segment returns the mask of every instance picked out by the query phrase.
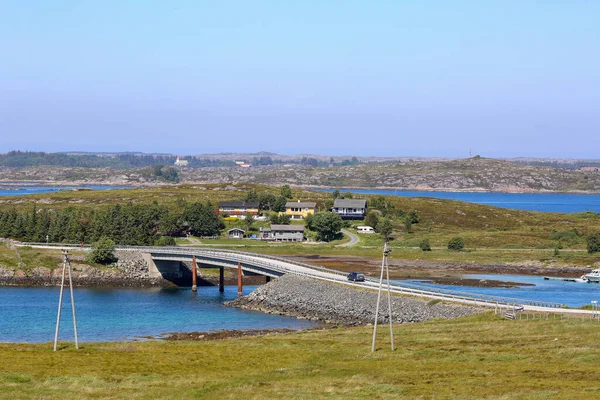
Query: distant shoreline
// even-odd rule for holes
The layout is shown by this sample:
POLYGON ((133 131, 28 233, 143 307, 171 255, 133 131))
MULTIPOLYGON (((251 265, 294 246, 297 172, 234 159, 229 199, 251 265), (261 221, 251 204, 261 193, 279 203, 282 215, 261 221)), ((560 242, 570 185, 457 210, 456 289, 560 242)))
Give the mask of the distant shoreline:
MULTIPOLYGON (((470 188, 466 189, 446 188, 410 187, 346 187, 326 186, 304 185, 291 185, 289 186, 317 192, 322 191, 332 191, 337 189, 341 192, 351 192, 355 190, 372 191, 379 190, 405 192, 410 192, 414 191, 421 192, 444 193, 494 193, 517 194, 564 194, 595 195, 600 194, 600 191, 586 191, 582 190, 562 191, 527 189, 492 190, 481 188, 470 188)), ((0 189, 11 190, 18 190, 19 188, 54 187, 58 188, 71 187, 77 189, 85 189, 91 186, 118 187, 118 189, 135 189, 147 187, 158 187, 163 186, 167 187, 191 185, 207 185, 216 184, 213 182, 203 182, 193 181, 174 184, 168 183, 130 182, 82 181, 31 181, 27 182, 19 181, 5 181, 0 181, 0 189)), ((232 182, 231 184, 247 183, 245 182, 232 182)))

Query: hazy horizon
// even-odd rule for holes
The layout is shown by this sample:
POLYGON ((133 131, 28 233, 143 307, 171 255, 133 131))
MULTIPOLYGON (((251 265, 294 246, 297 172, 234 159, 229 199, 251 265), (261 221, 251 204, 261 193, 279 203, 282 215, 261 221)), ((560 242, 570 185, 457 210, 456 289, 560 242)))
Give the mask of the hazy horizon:
POLYGON ((600 2, 551 0, 543 2, 533 0, 474 2, 468 0, 407 2, 319 2, 285 3, 270 1, 218 3, 184 0, 165 3, 155 0, 139 3, 113 1, 82 3, 77 1, 47 2, 37 0, 27 3, 12 1, 0 3, 0 49, 4 57, 0 67, 0 153, 18 149, 36 151, 133 152, 183 154, 266 151, 281 154, 324 154, 333 156, 466 158, 471 153, 492 158, 534 158, 597 159, 595 145, 600 128, 600 54, 596 50, 600 33, 600 2))

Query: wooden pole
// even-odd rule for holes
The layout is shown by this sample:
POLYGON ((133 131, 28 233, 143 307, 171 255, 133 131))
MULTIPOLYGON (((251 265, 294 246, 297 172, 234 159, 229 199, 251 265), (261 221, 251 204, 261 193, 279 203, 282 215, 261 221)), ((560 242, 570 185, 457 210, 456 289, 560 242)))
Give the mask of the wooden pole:
POLYGON ((242 296, 243 287, 242 268, 241 263, 238 262, 238 297, 241 296, 242 296))
POLYGON ((59 299, 58 311, 57 318, 55 334, 54 347, 54 351, 57 351, 57 346, 59 330, 61 315, 62 304, 63 296, 64 284, 66 269, 66 255, 64 258, 63 265, 61 285, 59 299))
POLYGON ((72 314, 74 327, 75 343, 76 349, 78 349, 78 338, 76 318, 76 313, 75 309, 73 288, 70 263, 67 251, 63 251, 63 269, 62 273, 61 286, 59 298, 59 302, 56 327, 54 345, 54 351, 57 351, 57 346, 60 323, 63 297, 64 290, 65 276, 68 269, 68 274, 70 290, 72 310, 72 314))
POLYGON ((197 291, 197 268, 196 257, 195 254, 192 258, 192 291, 195 292, 197 291))
POLYGON ((219 270, 219 292, 223 293, 224 291, 224 267, 220 267, 219 270))

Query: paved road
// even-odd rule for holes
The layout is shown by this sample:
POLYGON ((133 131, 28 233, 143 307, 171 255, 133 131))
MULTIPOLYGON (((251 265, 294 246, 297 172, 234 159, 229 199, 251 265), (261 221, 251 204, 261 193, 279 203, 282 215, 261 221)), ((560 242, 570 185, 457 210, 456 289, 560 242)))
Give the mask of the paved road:
MULTIPOLYGON (((347 281, 345 273, 317 266, 287 260, 281 257, 227 250, 211 250, 198 248, 170 247, 119 246, 116 250, 138 251, 152 254, 153 258, 171 257, 177 259, 184 257, 188 259, 193 255, 206 259, 205 262, 220 266, 237 268, 235 264, 241 262, 248 271, 273 276, 279 276, 287 273, 314 278, 346 285, 359 286, 371 289, 377 289, 380 283, 371 278, 362 283, 347 281)), ((395 282, 391 284, 390 291, 396 293, 456 302, 460 303, 508 309, 521 305, 525 310, 560 313, 595 314, 593 310, 569 309, 562 308, 557 304, 517 299, 506 299, 495 296, 488 296, 471 293, 462 293, 456 291, 425 287, 411 284, 402 284, 395 282)), ((25 243, 16 245, 61 250, 78 250, 89 251, 89 247, 82 248, 78 245, 31 243, 25 243)))
POLYGON ((353 246, 359 243, 360 239, 357 235, 345 229, 340 230, 346 235, 350 237, 350 241, 346 243, 334 246, 337 247, 348 247, 353 246))

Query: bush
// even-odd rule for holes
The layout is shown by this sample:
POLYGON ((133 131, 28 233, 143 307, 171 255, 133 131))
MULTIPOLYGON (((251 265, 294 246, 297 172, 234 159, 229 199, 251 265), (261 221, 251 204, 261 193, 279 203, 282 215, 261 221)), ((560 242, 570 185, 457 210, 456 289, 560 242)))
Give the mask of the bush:
POLYGON ((364 221, 365 221, 365 225, 369 226, 373 228, 376 228, 379 222, 379 220, 378 213, 374 211, 369 211, 364 221))
POLYGON ((392 233, 393 229, 393 226, 391 222, 388 218, 384 218, 380 220, 376 227, 376 231, 379 233, 387 239, 389 238, 392 233))
POLYGON ((154 242, 154 246, 174 246, 176 245, 175 240, 173 237, 167 236, 161 236, 154 242))
POLYGON ((580 234, 576 229, 571 229, 573 230, 557 231, 553 231, 550 236, 550 239, 568 243, 574 243, 578 241, 580 234))
POLYGON ((448 243, 448 248, 449 250, 460 251, 464 249, 464 239, 461 237, 453 237, 448 243))
POLYGON ((600 232, 597 232, 590 234, 587 239, 587 247, 588 253, 592 254, 600 252, 600 232))
POLYGON ((419 246, 422 251, 431 251, 431 249, 430 244, 428 239, 425 239, 420 242, 419 246))
POLYGON ((102 237, 102 238, 92 245, 92 250, 86 257, 86 261, 92 263, 104 264, 106 265, 117 261, 117 258, 114 253, 115 247, 115 243, 110 239, 106 237, 102 237))

